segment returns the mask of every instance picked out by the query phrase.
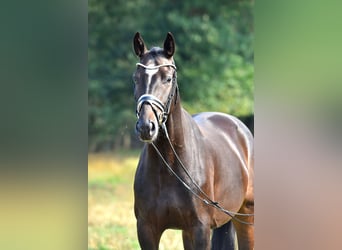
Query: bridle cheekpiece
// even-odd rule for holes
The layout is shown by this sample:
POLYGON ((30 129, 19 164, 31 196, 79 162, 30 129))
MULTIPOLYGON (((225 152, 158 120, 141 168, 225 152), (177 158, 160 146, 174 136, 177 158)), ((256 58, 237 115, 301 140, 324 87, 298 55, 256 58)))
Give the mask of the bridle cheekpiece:
POLYGON ((164 126, 170 112, 171 102, 175 93, 177 87, 176 80, 176 69, 177 69, 175 65, 170 63, 167 63, 159 65, 148 66, 141 63, 137 63, 136 65, 142 67, 146 69, 151 70, 159 69, 160 67, 169 66, 174 68, 175 69, 172 80, 172 87, 165 105, 156 97, 153 95, 149 94, 145 94, 140 97, 137 102, 136 113, 138 120, 139 118, 141 109, 143 105, 143 104, 147 103, 151 106, 154 113, 157 118, 159 126, 164 126), (159 117, 156 111, 155 108, 157 108, 161 111, 161 115, 160 113, 159 117))

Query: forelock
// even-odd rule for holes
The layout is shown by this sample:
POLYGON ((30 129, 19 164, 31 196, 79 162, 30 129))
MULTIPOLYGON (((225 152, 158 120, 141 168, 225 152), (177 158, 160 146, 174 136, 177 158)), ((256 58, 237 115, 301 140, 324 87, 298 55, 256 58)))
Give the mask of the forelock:
MULTIPOLYGON (((154 62, 156 65, 159 57, 166 59, 164 53, 163 49, 159 47, 153 47, 144 55, 144 59, 142 59, 142 62, 146 64, 146 63, 150 62, 154 62)), ((174 63, 173 57, 172 59, 172 63, 174 63)))
POLYGON ((151 53, 151 56, 155 57, 163 54, 163 49, 159 47, 154 47, 152 48, 151 48, 149 52, 151 53))

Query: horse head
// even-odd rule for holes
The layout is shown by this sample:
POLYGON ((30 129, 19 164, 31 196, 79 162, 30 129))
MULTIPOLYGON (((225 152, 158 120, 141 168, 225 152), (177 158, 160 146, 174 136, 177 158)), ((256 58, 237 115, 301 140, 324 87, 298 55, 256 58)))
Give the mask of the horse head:
POLYGON ((176 91, 177 86, 176 77, 176 67, 174 63, 173 57, 175 50, 175 42, 171 33, 169 32, 166 37, 163 48, 154 47, 148 50, 139 32, 134 35, 133 44, 135 54, 139 57, 140 61, 137 65, 137 69, 133 75, 133 79, 135 84, 134 93, 135 99, 137 102, 136 112, 138 119, 136 126, 136 131, 141 141, 151 143, 158 137, 159 128, 166 122, 171 109, 171 102, 176 91))

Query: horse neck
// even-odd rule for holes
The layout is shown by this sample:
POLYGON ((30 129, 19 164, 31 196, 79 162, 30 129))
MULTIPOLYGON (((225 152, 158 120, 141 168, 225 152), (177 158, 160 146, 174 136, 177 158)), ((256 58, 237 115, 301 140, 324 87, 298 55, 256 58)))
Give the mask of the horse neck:
MULTIPOLYGON (((166 126, 167 132, 160 130, 160 134, 155 143, 155 145, 164 159, 168 164, 177 174, 181 176, 185 174, 180 167, 180 163, 177 157, 178 156, 181 162, 187 164, 190 156, 191 159, 192 150, 195 145, 195 141, 193 133, 197 126, 191 116, 182 107, 178 92, 175 97, 177 101, 172 103, 171 111, 166 122, 166 126), (174 154, 173 149, 176 151, 177 156, 174 154), (167 133, 168 137, 164 134, 167 133)), ((165 176, 166 178, 170 178, 170 171, 165 167, 160 168, 160 165, 151 164, 156 168, 152 172, 155 174, 165 176)), ((154 161, 164 164, 160 156, 152 145, 149 145, 149 153, 154 161)), ((192 164, 186 166, 191 173, 192 164)))
POLYGON ((167 131, 160 131, 161 135, 157 138, 156 146, 167 154, 171 152, 171 148, 169 144, 170 142, 177 152, 178 151, 181 150, 184 146, 186 139, 186 131, 185 133, 187 121, 185 113, 181 105, 181 102, 179 94, 177 89, 177 92, 175 96, 171 106, 170 113, 166 122, 166 127, 167 131), (167 133, 169 138, 169 143, 167 136, 164 134, 167 133))
POLYGON ((185 120, 182 107, 181 106, 179 98, 178 101, 174 106, 172 110, 166 123, 166 128, 171 142, 174 146, 181 145, 184 143, 186 134, 184 130, 185 128, 185 120))

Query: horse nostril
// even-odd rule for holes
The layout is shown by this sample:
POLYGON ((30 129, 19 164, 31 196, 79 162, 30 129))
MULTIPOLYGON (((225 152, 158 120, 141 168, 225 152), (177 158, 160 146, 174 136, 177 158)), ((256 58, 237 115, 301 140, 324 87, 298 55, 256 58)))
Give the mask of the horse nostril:
POLYGON ((149 120, 145 122, 139 121, 136 122, 136 131, 141 132, 154 132, 156 130, 156 126, 155 122, 149 120))
POLYGON ((150 126, 150 130, 151 132, 155 131, 156 127, 154 123, 155 122, 150 121, 149 128, 150 126))

